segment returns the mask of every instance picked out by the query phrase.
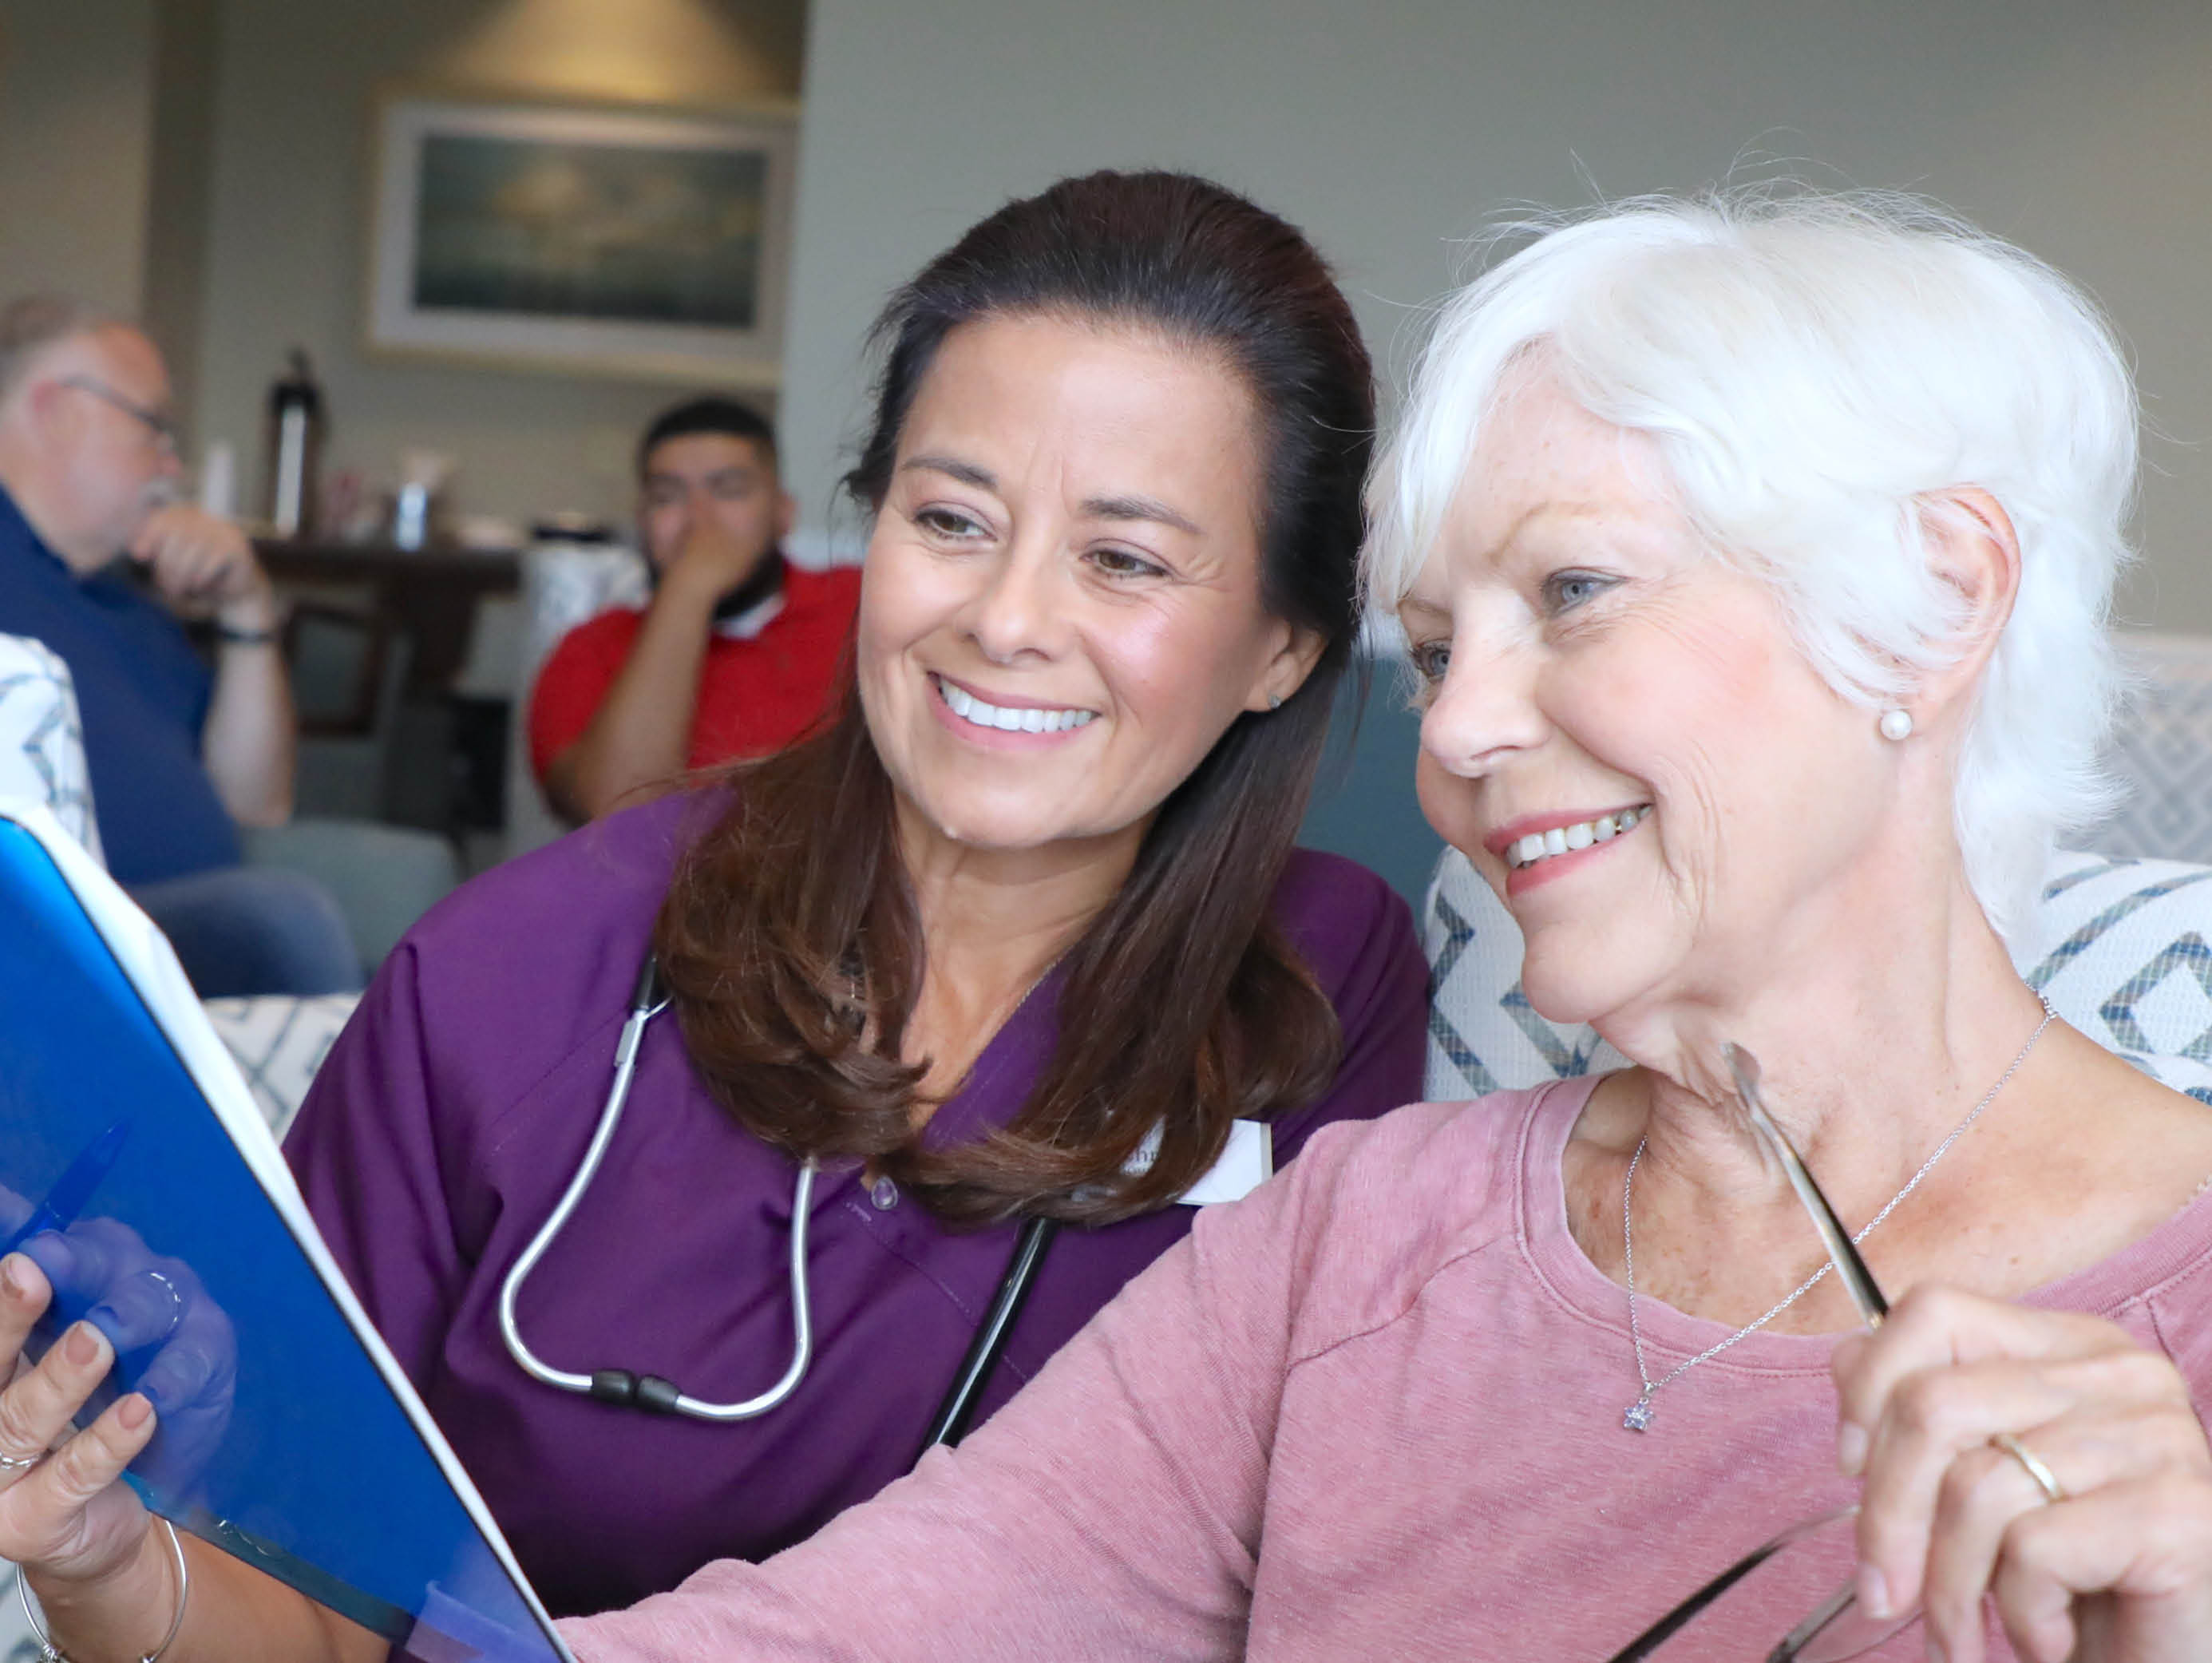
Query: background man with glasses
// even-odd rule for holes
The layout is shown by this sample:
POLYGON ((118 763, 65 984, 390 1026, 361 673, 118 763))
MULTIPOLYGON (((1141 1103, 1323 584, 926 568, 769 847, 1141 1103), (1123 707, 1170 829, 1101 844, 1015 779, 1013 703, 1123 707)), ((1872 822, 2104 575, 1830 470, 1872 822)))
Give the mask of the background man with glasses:
POLYGON ((315 885, 294 874, 241 868, 237 826, 281 825, 292 812, 295 728, 272 587, 236 526, 177 499, 181 472, 162 356, 140 331, 56 297, 29 297, 0 308, 0 630, 39 640, 68 662, 76 684, 101 842, 111 869, 167 930, 202 996, 264 991, 324 992, 359 984, 359 963, 334 902, 315 885), (179 619, 206 620, 213 630, 212 670, 191 645, 179 619))

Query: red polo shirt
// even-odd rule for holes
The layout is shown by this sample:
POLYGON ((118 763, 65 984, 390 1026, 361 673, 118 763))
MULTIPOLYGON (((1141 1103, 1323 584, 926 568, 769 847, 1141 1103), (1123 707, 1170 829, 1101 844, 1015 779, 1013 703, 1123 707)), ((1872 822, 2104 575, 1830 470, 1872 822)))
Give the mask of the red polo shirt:
MULTIPOLYGON (((702 672, 686 764, 694 769, 766 753, 794 740, 814 723, 828 703, 857 606, 860 575, 858 567, 842 566, 820 571, 787 569, 781 610, 756 634, 743 639, 718 632, 710 641, 702 672)), ((541 782, 552 761, 580 738, 623 665, 642 624, 642 610, 618 609, 602 613, 568 633, 548 657, 533 690, 528 717, 532 768, 541 782)))

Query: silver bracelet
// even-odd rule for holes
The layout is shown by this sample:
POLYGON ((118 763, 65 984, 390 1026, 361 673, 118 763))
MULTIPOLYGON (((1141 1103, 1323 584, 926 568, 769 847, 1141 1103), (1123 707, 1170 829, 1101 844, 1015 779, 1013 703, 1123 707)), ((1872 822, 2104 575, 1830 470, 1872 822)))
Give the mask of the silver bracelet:
MULTIPOLYGON (((178 1581, 178 1598, 175 1613, 167 1634, 154 1649, 142 1655, 138 1663, 156 1663, 177 1637, 184 1619, 189 1593, 189 1569, 175 1526, 167 1519, 155 1515, 167 1532, 178 1581)), ((40 1649, 40 1663, 71 1663, 50 1638, 30 1592, 27 1575, 18 1573, 17 1589, 23 1612, 40 1649)))

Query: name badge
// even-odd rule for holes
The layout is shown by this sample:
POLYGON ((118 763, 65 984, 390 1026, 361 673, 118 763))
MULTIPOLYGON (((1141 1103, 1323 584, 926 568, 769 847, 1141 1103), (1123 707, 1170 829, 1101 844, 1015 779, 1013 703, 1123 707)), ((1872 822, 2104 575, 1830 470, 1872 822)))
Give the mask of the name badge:
MULTIPOLYGON (((1274 1169, 1271 1123, 1239 1118, 1232 1123, 1229 1138, 1219 1158, 1212 1167, 1176 1200, 1181 1205, 1202 1206, 1241 1199, 1273 1175, 1274 1169)), ((1158 1155, 1162 1136, 1157 1126, 1125 1167, 1126 1172, 1140 1173, 1148 1169, 1158 1155)))

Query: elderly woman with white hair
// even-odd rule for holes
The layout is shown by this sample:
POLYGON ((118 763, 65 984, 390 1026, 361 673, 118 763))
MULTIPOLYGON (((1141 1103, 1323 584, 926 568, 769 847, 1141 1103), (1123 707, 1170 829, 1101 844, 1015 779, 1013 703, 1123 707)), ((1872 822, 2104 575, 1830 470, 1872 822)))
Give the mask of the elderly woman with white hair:
POLYGON ((583 1663, 768 1658, 2005 1658, 2176 1663, 2212 1650, 2212 1459, 2196 1404, 2212 1392, 2212 1117, 2053 1019, 2008 957, 2054 830, 2089 812, 2116 678, 2102 631, 2134 471, 2133 398, 2109 332, 2067 283, 2019 252, 1906 202, 1807 197, 1637 204, 1549 230, 1451 300, 1438 324, 1401 433, 1373 487, 1372 592, 1404 619, 1423 685, 1422 803, 1519 922, 1528 998, 1550 1018, 1594 1024, 1633 1067, 1322 1132, 1285 1176, 1201 1220, 977 1435, 765 1565, 720 1563, 632 1611, 562 1625, 583 1663), (1873 1334, 1743 1110, 1729 1045, 1757 1057, 1765 1103, 1897 1304, 1873 1334), (1788 1544, 1686 1617, 1682 1597, 1778 1533, 1788 1544))

